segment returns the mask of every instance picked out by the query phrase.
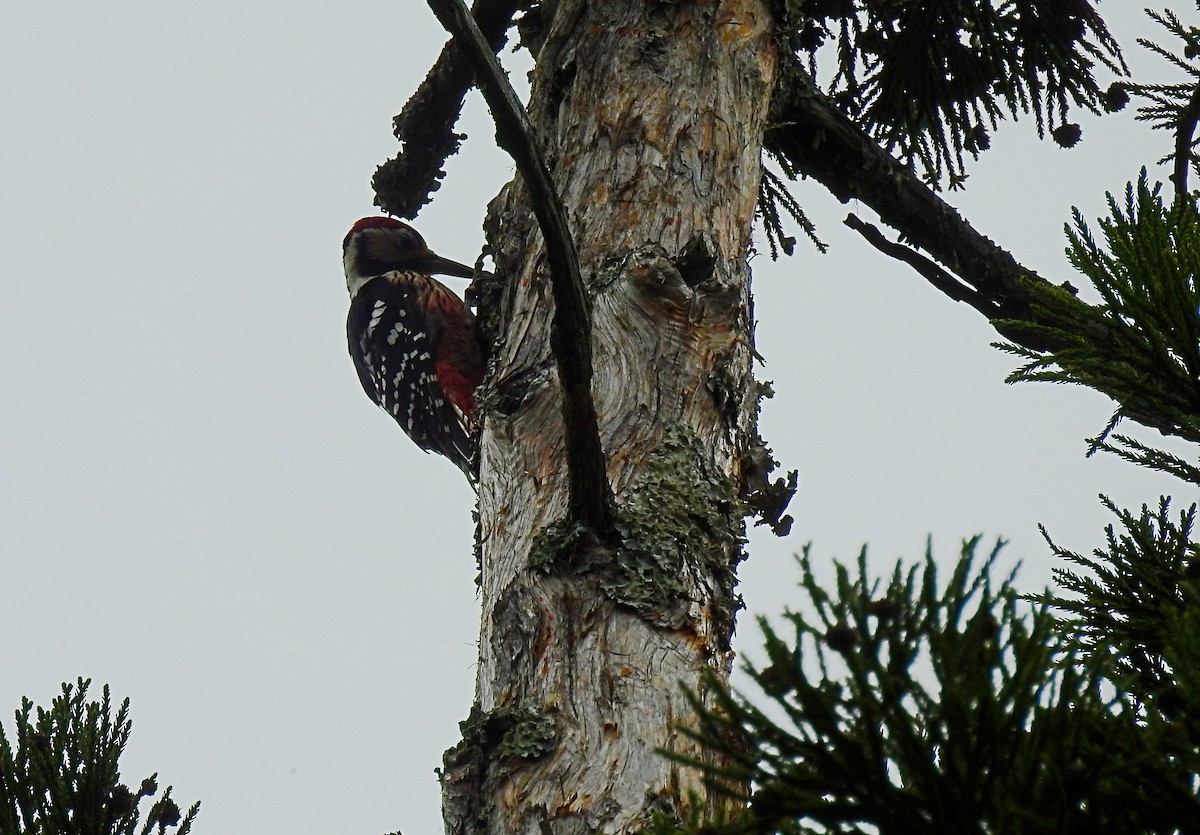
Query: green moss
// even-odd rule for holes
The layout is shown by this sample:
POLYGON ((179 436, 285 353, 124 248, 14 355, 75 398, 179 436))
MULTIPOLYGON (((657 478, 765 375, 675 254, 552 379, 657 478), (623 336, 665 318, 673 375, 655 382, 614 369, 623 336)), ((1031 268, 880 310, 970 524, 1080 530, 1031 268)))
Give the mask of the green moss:
POLYGON ((527 565, 532 569, 547 571, 560 562, 568 562, 576 552, 586 529, 581 523, 573 523, 569 524, 554 524, 544 528, 535 536, 527 565))
POLYGON ((622 542, 615 561, 602 567, 601 588, 614 600, 642 611, 678 602, 685 588, 682 578, 692 573, 713 573, 732 599, 735 559, 728 558, 731 551, 738 552, 745 540, 741 508, 734 483, 712 463, 709 454, 687 428, 677 425, 668 428, 659 446, 646 461, 641 479, 618 510, 617 526, 622 542))
POLYGON ((496 754, 501 757, 512 757, 529 760, 538 758, 552 751, 557 741, 557 733, 552 720, 543 713, 528 709, 497 710, 497 713, 504 714, 503 721, 506 727, 496 747, 496 754))
POLYGON ((474 705, 468 718, 459 723, 462 739, 453 750, 458 752, 472 747, 482 751, 492 751, 500 757, 514 757, 524 759, 534 759, 552 751, 557 737, 553 722, 542 711, 526 706, 502 707, 487 713, 474 705))
POLYGON ((744 518, 749 507, 738 496, 736 483, 714 464, 709 453, 686 426, 669 426, 657 448, 646 460, 639 481, 616 510, 616 529, 621 542, 616 551, 599 546, 581 525, 557 523, 545 528, 535 538, 528 567, 545 572, 561 571, 577 575, 589 574, 610 599, 644 613, 657 622, 682 625, 690 577, 712 576, 717 581, 713 602, 719 629, 731 630, 733 615, 740 604, 733 592, 745 534, 744 518))
POLYGON ((488 823, 490 807, 480 802, 493 791, 496 780, 502 779, 520 765, 519 761, 536 759, 552 751, 558 739, 553 722, 543 711, 527 706, 506 707, 485 713, 476 704, 466 720, 459 723, 462 739, 443 756, 444 769, 437 772, 443 788, 443 800, 449 815, 465 823, 470 828, 454 830, 481 834, 489 831, 488 823))

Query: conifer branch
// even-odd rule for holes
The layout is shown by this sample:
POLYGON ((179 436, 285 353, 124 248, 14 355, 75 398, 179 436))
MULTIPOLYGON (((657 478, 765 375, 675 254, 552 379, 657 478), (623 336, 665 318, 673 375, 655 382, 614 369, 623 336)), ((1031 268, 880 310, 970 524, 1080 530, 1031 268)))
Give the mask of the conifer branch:
MULTIPOLYGON (((928 253, 975 292, 978 303, 991 305, 990 318, 1037 325, 1044 311, 1034 311, 1032 285, 1051 286, 1048 281, 1022 265, 1008 252, 979 232, 913 171, 878 145, 864 130, 830 102, 806 76, 796 76, 790 89, 777 91, 776 112, 784 124, 767 134, 767 149, 773 154, 787 158, 799 173, 817 180, 841 201, 860 200, 913 245, 928 253)), ((1003 334, 1040 351, 1062 346, 1062 340, 1031 328, 1024 333, 1003 334)), ((1067 308, 1084 305, 1066 301, 1067 308)))
POLYGON ((716 699, 692 698, 702 729, 682 732, 727 755, 731 765, 719 770, 695 759, 677 759, 705 771, 715 783, 748 804, 745 811, 719 825, 659 826, 653 835, 773 835, 784 832, 919 832, 1000 831, 1025 818, 1046 831, 1181 831, 1200 814, 1200 800, 1193 788, 1200 761, 1193 734, 1200 726, 1182 677, 1197 669, 1197 621, 1186 623, 1183 554, 1194 507, 1177 527, 1159 528, 1166 513, 1115 541, 1125 570, 1142 554, 1154 551, 1161 565, 1133 576, 1157 581, 1153 587, 1124 587, 1112 572, 1100 580, 1101 605, 1084 600, 1071 611, 1086 619, 1079 651, 1049 609, 1073 604, 1056 598, 1021 602, 1012 575, 994 584, 1000 544, 979 560, 979 537, 964 542, 961 557, 945 581, 928 549, 924 561, 897 564, 889 574, 872 576, 864 548, 855 566, 834 562, 834 570, 818 572, 808 546, 798 558, 801 572, 799 605, 783 614, 784 631, 761 619, 764 664, 746 666, 757 692, 751 697, 714 682, 716 699), (1149 663, 1122 669, 1110 646, 1131 647, 1125 615, 1149 642, 1149 663), (1149 673, 1142 690, 1126 690, 1128 669, 1149 673), (1153 689, 1154 711, 1134 710, 1147 685, 1153 689), (1156 593, 1165 582, 1176 593, 1159 604, 1156 593), (1170 660, 1187 671, 1171 681, 1170 660), (1181 646, 1185 632, 1194 643, 1181 646))
MULTIPOLYGON (((1105 243, 1101 246, 1078 210, 1074 212, 1073 227, 1068 229, 1068 258, 1088 278, 1103 300, 1097 305, 1080 304, 1078 318, 1065 318, 1040 325, 1048 341, 1057 341, 1061 346, 1049 352, 1011 344, 1000 347, 1028 361, 1009 376, 1009 382, 1040 380, 1084 385, 1107 394, 1120 405, 1112 423, 1091 446, 1099 449, 1120 418, 1128 417, 1162 432, 1200 442, 1200 288, 1194 271, 1200 260, 1200 208, 1191 199, 1178 199, 1166 206, 1161 196, 1161 184, 1150 185, 1144 168, 1137 184, 1128 183, 1122 203, 1109 193, 1110 216, 1099 221, 1105 243), (1088 326, 1104 335, 1100 340, 1089 337, 1088 326)), ((1033 288, 1037 305, 1046 309, 1063 308, 1058 288, 1033 288)))
POLYGON ((1182 42, 1184 48, 1178 53, 1146 38, 1141 38, 1138 42, 1142 47, 1164 59, 1191 77, 1190 81, 1167 84, 1136 84, 1128 86, 1129 92, 1148 102, 1138 107, 1138 120, 1150 122, 1155 129, 1170 130, 1174 136, 1174 152, 1158 162, 1171 161, 1173 170, 1171 178, 1178 199, 1187 195, 1189 169, 1197 165, 1195 132, 1200 119, 1200 69, 1195 60, 1200 51, 1197 30, 1193 27, 1186 27, 1172 11, 1158 12, 1146 9, 1148 16, 1182 42))

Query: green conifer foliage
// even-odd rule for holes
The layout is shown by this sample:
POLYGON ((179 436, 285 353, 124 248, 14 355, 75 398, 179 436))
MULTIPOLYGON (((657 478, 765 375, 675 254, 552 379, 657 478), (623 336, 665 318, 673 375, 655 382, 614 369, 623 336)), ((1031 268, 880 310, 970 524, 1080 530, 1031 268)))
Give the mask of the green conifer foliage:
POLYGON ((15 715, 15 731, 11 742, 0 725, 0 833, 11 835, 159 835, 187 835, 200 809, 197 802, 184 815, 171 795, 171 786, 158 796, 157 774, 148 776, 134 790, 121 782, 118 760, 129 738, 131 727, 128 698, 114 711, 107 685, 99 702, 86 700, 90 680, 81 679, 74 685, 65 683, 49 709, 37 708, 26 698, 15 715))
POLYGON ((838 563, 833 587, 817 578, 809 548, 799 557, 801 598, 797 610, 785 612, 786 634, 761 619, 767 664, 747 668, 758 691, 750 696, 728 691, 715 710, 694 705, 705 721, 704 742, 734 756, 737 766, 718 772, 699 762, 715 782, 748 801, 746 813, 716 823, 658 821, 656 832, 759 833, 1047 833, 1192 831, 1200 813, 1194 786, 1200 778, 1200 753, 1191 724, 1148 716, 1141 699, 1123 688, 1111 654, 1082 652, 1068 640, 1045 600, 1036 606, 1016 594, 1010 577, 996 585, 992 579, 1001 543, 979 561, 979 538, 966 541, 954 572, 942 583, 930 552, 918 566, 896 565, 886 580, 870 576, 864 550, 854 571, 838 563))

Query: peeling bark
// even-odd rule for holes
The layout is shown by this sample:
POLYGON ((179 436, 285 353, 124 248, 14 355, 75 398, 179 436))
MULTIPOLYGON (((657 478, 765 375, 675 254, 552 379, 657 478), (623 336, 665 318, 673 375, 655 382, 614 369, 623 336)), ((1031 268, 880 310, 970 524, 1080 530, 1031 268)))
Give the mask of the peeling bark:
POLYGON ((529 110, 571 222, 592 309, 593 392, 622 544, 608 549, 566 523, 567 491, 560 388, 549 346, 552 303, 542 246, 522 183, 509 184, 491 205, 488 228, 499 278, 481 289, 483 327, 496 338, 494 367, 480 401, 485 418, 481 449, 479 541, 483 614, 475 710, 460 745, 447 754, 443 800, 448 833, 626 833, 646 824, 653 810, 684 817, 692 794, 716 804, 694 771, 660 756, 664 746, 700 759, 708 756, 672 726, 693 721, 683 692, 700 692, 705 671, 728 677, 737 563, 741 559, 750 462, 760 461, 755 423, 758 392, 751 375, 752 315, 746 262, 760 171, 759 151, 777 65, 766 3, 755 0, 673 2, 561 0, 546 10, 548 30, 535 72, 529 110))

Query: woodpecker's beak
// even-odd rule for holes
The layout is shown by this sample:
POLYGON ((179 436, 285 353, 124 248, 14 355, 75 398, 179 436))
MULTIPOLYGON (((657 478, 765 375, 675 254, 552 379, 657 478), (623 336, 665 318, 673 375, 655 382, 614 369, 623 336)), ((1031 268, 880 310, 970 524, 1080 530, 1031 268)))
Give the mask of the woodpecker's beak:
POLYGON ((475 273, 474 268, 442 257, 430 252, 420 257, 415 265, 420 271, 428 275, 445 275, 463 278, 472 278, 475 273))

